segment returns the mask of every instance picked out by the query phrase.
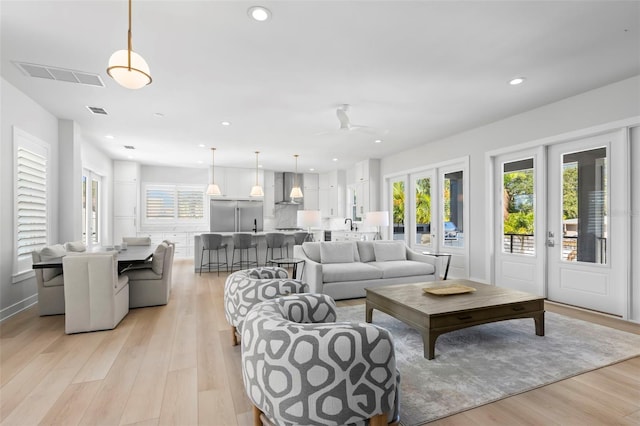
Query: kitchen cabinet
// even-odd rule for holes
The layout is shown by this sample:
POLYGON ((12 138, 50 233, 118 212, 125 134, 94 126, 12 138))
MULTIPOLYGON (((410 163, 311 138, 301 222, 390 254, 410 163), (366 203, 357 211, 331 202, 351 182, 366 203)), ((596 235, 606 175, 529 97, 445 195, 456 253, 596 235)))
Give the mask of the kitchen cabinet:
MULTIPOLYGON (((275 175, 274 171, 266 171, 266 169, 263 173, 264 177, 264 186, 263 184, 264 196, 263 204, 264 210, 264 217, 274 217, 275 207, 275 175)), ((306 192, 304 195, 306 196, 306 192)))
POLYGON ((113 209, 114 213, 113 226, 113 244, 119 244, 123 237, 134 236, 138 229, 138 212, 140 164, 130 161, 114 161, 113 174, 113 209))
MULTIPOLYGON (((225 187, 221 189, 224 197, 234 199, 248 199, 251 189, 255 185, 256 179, 256 169, 238 168, 224 168, 224 183, 225 187)), ((263 186, 264 191, 264 172, 260 170, 258 173, 258 179, 259 185, 263 186)))
POLYGON ((304 201, 304 210, 320 210, 319 197, 319 174, 305 173, 304 176, 304 185, 303 189, 304 201))
POLYGON ((349 198, 350 204, 354 209, 351 215, 352 219, 357 221, 364 220, 367 212, 379 210, 379 190, 380 192, 379 182, 380 178, 379 173, 380 168, 378 159, 369 159, 356 163, 354 170, 354 181, 350 186, 351 193, 349 198))
POLYGON ((319 208, 322 217, 345 217, 345 202, 346 176, 344 171, 340 170, 335 170, 331 172, 319 175, 319 208))
POLYGON ((374 239, 376 232, 347 231, 331 231, 331 241, 371 241, 374 239))

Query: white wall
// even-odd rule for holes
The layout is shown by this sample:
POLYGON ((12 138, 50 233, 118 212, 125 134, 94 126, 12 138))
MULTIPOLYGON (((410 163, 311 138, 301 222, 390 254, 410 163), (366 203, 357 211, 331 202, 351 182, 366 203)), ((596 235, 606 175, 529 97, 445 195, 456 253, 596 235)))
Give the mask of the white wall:
POLYGON ((490 279, 490 273, 487 269, 487 259, 486 242, 489 237, 486 224, 491 220, 487 217, 486 192, 487 184, 485 180, 487 174, 485 153, 491 151, 562 134, 640 115, 640 75, 572 97, 490 124, 387 157, 381 160, 381 176, 396 174, 405 170, 419 168, 466 155, 470 155, 470 186, 466 200, 470 205, 471 214, 468 240, 470 245, 469 274, 471 278, 483 281, 490 279))
MULTIPOLYGON (((82 169, 85 168, 102 177, 102 203, 99 207, 100 221, 100 233, 103 245, 112 245, 113 223, 113 160, 91 143, 83 139, 81 146, 81 162, 80 173, 82 173, 82 169)), ((81 177, 78 177, 77 182, 81 182, 81 177)), ((81 230, 81 222, 78 228, 81 230)))
POLYGON ((13 284, 14 229, 13 172, 13 146, 12 127, 16 126, 50 145, 50 161, 49 168, 51 177, 49 198, 50 224, 50 241, 58 242, 58 196, 59 192, 58 173, 58 120, 31 99, 18 90, 4 79, 0 77, 0 236, 0 320, 35 302, 36 285, 34 277, 13 284))
POLYGON ((161 166, 148 166, 142 165, 140 183, 157 183, 188 184, 201 184, 205 189, 209 181, 208 170, 207 168, 192 168, 161 166))

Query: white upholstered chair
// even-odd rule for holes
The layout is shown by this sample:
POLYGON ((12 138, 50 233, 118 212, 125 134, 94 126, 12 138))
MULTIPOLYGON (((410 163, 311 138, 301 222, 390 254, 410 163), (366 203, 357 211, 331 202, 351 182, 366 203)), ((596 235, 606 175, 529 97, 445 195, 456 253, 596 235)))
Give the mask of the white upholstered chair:
MULTIPOLYGON (((64 284, 64 277, 62 268, 48 268, 44 269, 34 269, 37 285, 38 299, 39 316, 65 314, 64 284)), ((67 252, 63 246, 58 244, 46 247, 32 252, 32 259, 33 263, 49 260, 60 257, 65 256, 67 252)))
POLYGON ((172 242, 163 242, 155 249, 151 262, 143 265, 136 265, 131 269, 123 271, 122 275, 129 277, 129 307, 132 308, 162 305, 166 305, 169 300, 171 289, 171 282, 172 268, 175 246, 172 242))
POLYGON ((63 258, 63 268, 65 276, 64 294, 65 302, 65 332, 68 334, 89 331, 112 329, 116 327, 129 311, 129 289, 127 276, 118 276, 117 267, 117 251, 105 253, 77 254, 69 254, 63 258))
POLYGON ((151 238, 149 237, 123 237, 122 240, 123 243, 127 243, 128 246, 150 246, 151 244, 151 238))

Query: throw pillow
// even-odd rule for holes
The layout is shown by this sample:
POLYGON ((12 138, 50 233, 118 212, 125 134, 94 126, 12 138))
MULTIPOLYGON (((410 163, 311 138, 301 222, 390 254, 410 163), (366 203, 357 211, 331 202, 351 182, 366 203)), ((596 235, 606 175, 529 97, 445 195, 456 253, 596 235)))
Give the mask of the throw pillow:
MULTIPOLYGON (((66 255, 67 253, 63 245, 59 244, 44 247, 41 251, 40 254, 41 261, 47 261, 53 259, 62 257, 66 255)), ((49 281, 53 278, 63 273, 62 268, 44 268, 43 271, 43 281, 49 281)))
POLYGON ((163 270, 164 260, 165 256, 165 252, 168 248, 168 245, 165 243, 161 243, 156 249, 152 257, 151 267, 154 273, 161 275, 163 270))
POLYGON ((85 252, 86 250, 86 245, 81 241, 77 241, 75 242, 67 242, 65 245, 66 250, 70 252, 85 252))
POLYGON ((374 242, 370 241, 357 241, 357 248, 359 253, 360 261, 363 262, 372 262, 376 260, 374 248, 374 242))
POLYGON ((400 260, 406 260, 406 250, 405 243, 401 241, 397 241, 379 242, 379 241, 374 243, 375 260, 378 262, 400 260))
POLYGON ((320 245, 321 262, 326 264, 333 263, 349 263, 354 262, 354 242, 348 241, 343 242, 321 242, 320 245))

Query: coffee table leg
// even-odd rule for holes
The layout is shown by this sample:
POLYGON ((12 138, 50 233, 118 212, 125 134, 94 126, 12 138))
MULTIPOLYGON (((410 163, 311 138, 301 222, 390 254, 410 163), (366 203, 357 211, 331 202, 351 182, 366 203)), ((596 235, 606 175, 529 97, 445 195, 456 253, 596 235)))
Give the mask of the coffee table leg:
POLYGON ((426 359, 431 360, 435 358, 435 343, 438 336, 436 333, 430 332, 427 330, 422 331, 423 344, 424 348, 423 351, 423 355, 426 359))
POLYGON ((368 323, 372 323, 372 319, 373 307, 370 307, 368 303, 366 303, 366 307, 365 311, 366 313, 365 317, 366 317, 365 321, 368 323))
POLYGON ((545 334, 545 323, 544 321, 545 313, 544 311, 541 313, 537 314, 533 317, 535 322, 535 327, 536 335, 540 336, 544 336, 545 334))

